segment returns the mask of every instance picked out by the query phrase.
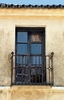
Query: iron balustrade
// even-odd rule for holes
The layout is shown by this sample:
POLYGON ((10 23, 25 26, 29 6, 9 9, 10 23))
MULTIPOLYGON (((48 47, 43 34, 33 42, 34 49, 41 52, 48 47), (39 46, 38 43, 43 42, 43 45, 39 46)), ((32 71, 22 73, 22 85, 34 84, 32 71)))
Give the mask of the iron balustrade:
POLYGON ((50 55, 41 55, 43 56, 39 55, 33 55, 27 56, 29 55, 25 55, 17 54, 19 55, 14 55, 14 52, 11 52, 11 84, 22 85, 53 85, 54 82, 53 81, 54 76, 53 73, 53 57, 54 53, 52 51, 50 55))

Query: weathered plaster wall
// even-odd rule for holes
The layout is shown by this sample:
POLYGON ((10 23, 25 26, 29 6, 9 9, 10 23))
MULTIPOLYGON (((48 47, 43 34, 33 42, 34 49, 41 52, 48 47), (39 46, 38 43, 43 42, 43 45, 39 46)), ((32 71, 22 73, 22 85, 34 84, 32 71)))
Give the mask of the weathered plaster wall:
POLYGON ((59 88, 51 87, 47 86, 49 87, 43 86, 14 86, 10 87, 0 87, 0 100, 64 100, 64 88, 59 88))
POLYGON ((0 100, 11 100, 11 92, 10 87, 0 87, 0 100))
POLYGON ((58 89, 57 89, 49 87, 43 86, 44 87, 40 86, 23 86, 19 87, 12 87, 11 90, 11 99, 14 100, 56 100, 54 99, 58 100, 62 100, 60 99, 64 100, 64 90, 60 89, 62 88, 58 89))
POLYGON ((6 85, 4 86, 8 85, 7 86, 11 84, 11 62, 10 58, 11 54, 11 51, 15 51, 15 28, 16 26, 21 27, 45 27, 45 31, 46 31, 45 33, 46 37, 45 41, 46 45, 46 54, 51 54, 49 53, 54 52, 54 85, 58 86, 62 86, 63 85, 64 87, 64 67, 63 69, 64 65, 64 60, 63 62, 64 58, 64 10, 62 9, 63 10, 57 9, 58 10, 50 9, 51 10, 45 9, 0 9, 0 85, 6 85))

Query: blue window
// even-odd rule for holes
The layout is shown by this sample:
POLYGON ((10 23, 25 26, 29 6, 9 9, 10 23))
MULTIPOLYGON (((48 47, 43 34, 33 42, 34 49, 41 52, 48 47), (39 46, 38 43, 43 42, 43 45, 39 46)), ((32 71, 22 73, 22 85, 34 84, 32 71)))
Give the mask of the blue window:
POLYGON ((19 83, 24 84, 34 84, 32 83, 37 84, 37 83, 40 84, 45 80, 42 80, 44 76, 44 79, 46 75, 41 75, 43 74, 42 73, 44 74, 42 68, 43 70, 43 57, 42 57, 44 50, 45 52, 44 40, 46 39, 43 39, 43 33, 42 29, 40 30, 39 28, 39 30, 35 28, 33 29, 28 28, 26 29, 25 30, 20 28, 21 29, 17 30, 16 37, 16 68, 15 66, 16 70, 15 72, 16 78, 16 83, 21 84, 19 83))

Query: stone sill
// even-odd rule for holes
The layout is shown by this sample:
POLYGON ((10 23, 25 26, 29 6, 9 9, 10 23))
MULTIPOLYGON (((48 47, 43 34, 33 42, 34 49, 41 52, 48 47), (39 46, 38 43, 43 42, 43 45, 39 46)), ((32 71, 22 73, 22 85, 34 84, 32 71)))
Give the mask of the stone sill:
POLYGON ((28 86, 30 85, 25 86, 27 85, 23 85, 17 86, 19 85, 13 85, 15 86, 11 86, 11 89, 19 88, 24 89, 51 89, 53 87, 51 86, 35 86, 32 85, 28 86))
POLYGON ((51 86, 38 86, 30 85, 32 86, 27 85, 26 87, 26 85, 22 85, 18 86, 19 85, 14 85, 12 86, 0 86, 0 90, 3 89, 18 89, 16 88, 25 89, 46 89, 59 90, 64 90, 64 87, 51 86))

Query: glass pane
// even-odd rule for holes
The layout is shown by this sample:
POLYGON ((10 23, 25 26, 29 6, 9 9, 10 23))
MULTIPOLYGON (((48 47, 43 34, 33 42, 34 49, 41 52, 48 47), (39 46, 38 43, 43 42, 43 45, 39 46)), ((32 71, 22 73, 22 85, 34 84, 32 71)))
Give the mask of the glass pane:
POLYGON ((17 44, 17 54, 27 54, 27 44, 17 44))
POLYGON ((41 54, 41 44, 31 44, 31 54, 41 54))
POLYGON ((35 33, 31 34, 30 39, 31 42, 42 42, 42 34, 39 33, 39 34, 36 33, 34 34, 35 33))
POLYGON ((40 65, 42 65, 42 57, 40 56, 32 56, 31 59, 31 64, 40 65))
POLYGON ((17 35, 17 42, 27 42, 28 41, 27 38, 27 32, 18 32, 17 35))
POLYGON ((27 65, 28 64, 28 60, 27 56, 17 56, 17 65, 27 65))

